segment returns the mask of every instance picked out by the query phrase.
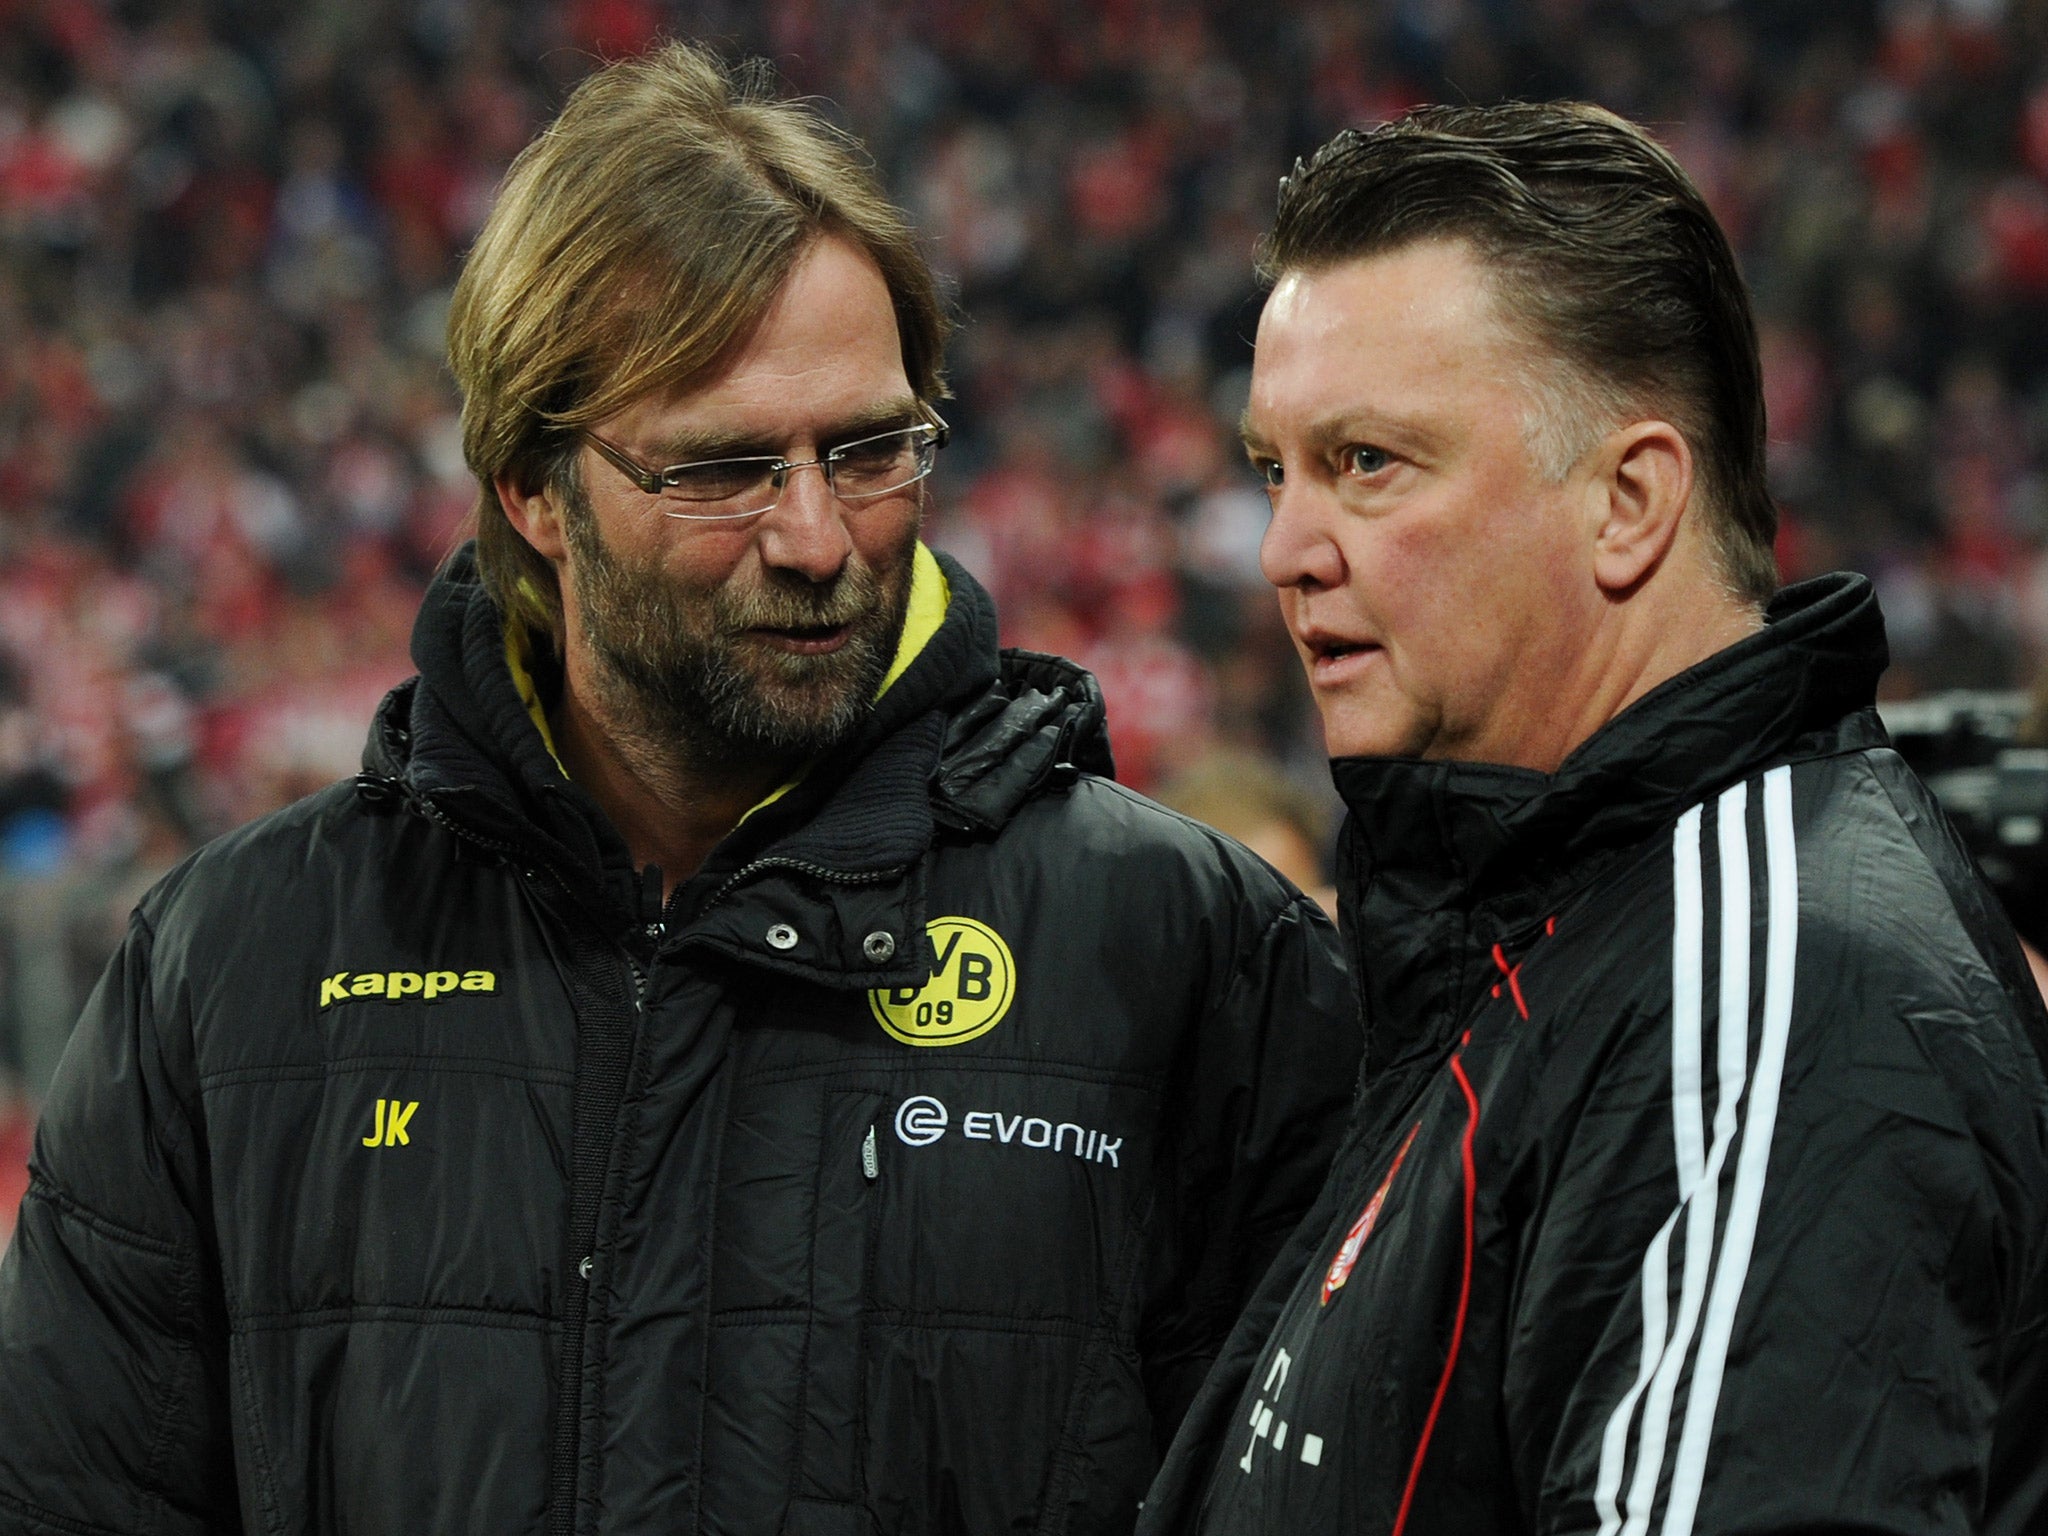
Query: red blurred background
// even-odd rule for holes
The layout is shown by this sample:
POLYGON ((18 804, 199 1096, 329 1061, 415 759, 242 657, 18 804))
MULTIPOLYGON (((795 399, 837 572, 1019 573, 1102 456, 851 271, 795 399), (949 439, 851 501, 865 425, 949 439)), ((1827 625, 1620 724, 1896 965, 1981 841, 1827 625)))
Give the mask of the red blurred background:
POLYGON ((895 194, 914 211, 969 320, 953 355, 955 441, 941 470, 932 535, 993 587, 1012 642, 1076 655, 1103 678, 1124 778, 1148 788, 1222 750, 1263 761, 1321 794, 1320 742, 1255 558, 1264 506, 1233 445, 1257 307, 1249 260, 1281 170, 1332 132, 1426 100, 1579 95, 1652 125, 1704 186, 1739 248, 1760 309, 1786 577, 1851 565, 1879 582, 1895 646, 1888 692, 2033 686, 2048 639, 2048 5, 1991 0, 1269 1, 675 0, 0 0, 0 1231, 12 1217, 35 1097, 135 895, 199 841, 352 770, 374 699, 410 670, 404 646, 420 588, 461 532, 473 495, 439 347, 451 278, 509 159, 588 68, 674 33, 765 56, 869 144, 895 194))

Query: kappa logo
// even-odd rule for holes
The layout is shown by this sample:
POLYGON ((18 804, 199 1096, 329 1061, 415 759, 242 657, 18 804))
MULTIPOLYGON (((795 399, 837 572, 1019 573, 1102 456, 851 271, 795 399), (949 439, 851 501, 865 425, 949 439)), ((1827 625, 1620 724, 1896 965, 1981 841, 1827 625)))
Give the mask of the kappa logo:
POLYGON ((898 1041, 915 1046, 950 1046, 974 1039, 993 1029, 1010 1009, 1016 990, 1016 967, 1010 950, 1001 936, 985 924, 965 916, 942 916, 928 921, 927 930, 938 962, 923 987, 875 988, 868 993, 871 1010, 885 1032, 898 1041))
MULTIPOLYGON (((973 1110, 961 1117, 961 1134, 965 1139, 1018 1145, 1037 1150, 1050 1150, 1118 1168, 1123 1140, 1069 1121, 1056 1123, 1040 1116, 1010 1115, 999 1111, 973 1110)), ((925 1148, 945 1136, 951 1120, 945 1104, 930 1095, 917 1095, 902 1101, 895 1118, 896 1135, 908 1146, 925 1148)))
POLYGON ((410 972, 396 971, 357 973, 342 971, 321 980, 318 1006, 323 1011, 337 1004, 372 998, 395 1004, 412 997, 427 1003, 439 1002, 454 994, 493 994, 498 990, 495 973, 487 970, 410 972))

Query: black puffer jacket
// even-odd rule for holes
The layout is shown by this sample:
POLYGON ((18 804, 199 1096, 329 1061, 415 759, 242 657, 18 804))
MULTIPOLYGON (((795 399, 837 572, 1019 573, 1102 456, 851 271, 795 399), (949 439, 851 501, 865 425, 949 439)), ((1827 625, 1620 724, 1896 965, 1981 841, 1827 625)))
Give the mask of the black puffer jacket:
POLYGON ((2048 1526, 2048 1028, 2012 934, 1926 791, 1890 750, 1869 702, 1886 653, 1875 601, 1860 577, 1788 589, 1765 630, 1673 680, 1615 719, 1551 777, 1492 767, 1358 760, 1335 765, 1352 817, 1343 890, 1369 1021, 1367 1089, 1327 1190, 1233 1339, 1163 1472, 1143 1529, 1221 1533, 1665 1533, 2039 1536, 2048 1526))
POLYGON ((150 894, 79 1027, 44 1116, 16 1241, 0 1271, 0 1528, 31 1531, 965 1533, 1127 1530, 1163 1446, 1265 1262, 1312 1199, 1337 1138, 1360 1047, 1332 931, 1311 906, 1243 850, 1111 783, 1093 680, 1055 660, 997 654, 987 597, 954 565, 948 617, 853 747, 746 822, 664 909, 593 805, 555 769, 507 671, 499 619, 463 561, 429 594, 414 645, 424 676, 386 701, 362 776, 207 847, 150 894))

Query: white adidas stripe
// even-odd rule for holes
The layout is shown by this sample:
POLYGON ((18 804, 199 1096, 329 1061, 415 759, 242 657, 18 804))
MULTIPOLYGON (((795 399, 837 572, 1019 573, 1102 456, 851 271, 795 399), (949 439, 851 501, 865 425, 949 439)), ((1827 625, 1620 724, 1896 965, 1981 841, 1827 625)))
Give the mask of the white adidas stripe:
POLYGON ((1686 1173, 1703 1163, 1699 1063, 1699 1021, 1702 993, 1702 880, 1700 846, 1701 807, 1693 806, 1680 817, 1673 833, 1674 901, 1672 1012, 1672 1063, 1675 1153, 1680 1173, 1680 1203, 1662 1225, 1646 1251, 1641 1272, 1642 1352, 1637 1377, 1614 1411, 1604 1431, 1594 1502, 1601 1521, 1599 1536, 1616 1536, 1623 1518, 1617 1502, 1635 1406, 1655 1372, 1667 1340, 1669 1238, 1691 1187, 1686 1173))
POLYGON ((1738 1127, 1738 1107, 1747 1064, 1747 956, 1749 937, 1749 875, 1745 823, 1746 785, 1738 784, 1721 795, 1717 812, 1717 842, 1720 861, 1721 999, 1713 1139, 1703 1169, 1690 1191, 1680 1193, 1685 1215, 1685 1244, 1679 1304, 1671 1335, 1647 1392, 1639 1428, 1636 1462, 1628 1493, 1622 1536, 1640 1536, 1646 1531, 1664 1461, 1678 1381, 1691 1348, 1707 1296, 1718 1208, 1720 1175, 1738 1127), (1735 981, 1742 983, 1739 992, 1729 990, 1735 981))
POLYGON ((1789 769, 1781 766, 1764 777, 1764 819, 1769 900, 1763 1030, 1726 1233, 1689 1396, 1664 1527, 1664 1536, 1689 1536, 1703 1484, 1708 1447, 1736 1314, 1749 1266, 1768 1169, 1790 1029, 1797 938, 1798 886, 1789 769))
POLYGON ((1606 1424, 1594 1494, 1601 1536, 1641 1536, 1646 1531, 1662 1475, 1678 1381, 1698 1330, 1701 1344, 1681 1430, 1663 1536, 1688 1536, 1703 1482, 1706 1452, 1734 1317, 1753 1241, 1789 1026, 1791 971, 1797 921, 1797 884, 1791 833, 1789 768, 1765 775, 1764 800, 1769 906, 1764 1037, 1746 1132, 1740 1119, 1748 1067, 1751 906, 1746 785, 1724 791, 1717 808, 1721 932, 1716 1102, 1712 1145, 1702 1157, 1704 1107, 1702 1082, 1703 916, 1699 806, 1687 811, 1674 831, 1673 1043, 1672 1051, 1673 1135, 1680 1199, 1646 1250, 1641 1274, 1643 1343, 1640 1370, 1606 1424), (1720 1264, 1713 1263, 1720 1176, 1739 1133, 1742 1143, 1720 1264), (1684 1216, 1685 1251, 1676 1318, 1669 1318, 1669 1237, 1684 1216), (1631 1424, 1637 1425, 1636 1458, 1626 1498, 1620 1498, 1631 1424))
POLYGON ((1701 807, 1693 807, 1681 821, 1682 843, 1675 845, 1672 1016, 1672 1074, 1674 1146, 1681 1206, 1704 1175, 1705 1155, 1703 1083, 1701 1068, 1701 1012, 1703 1004, 1703 903, 1700 842, 1701 807))
POLYGON ((1642 1301, 1643 1354, 1638 1376, 1611 1416, 1603 1434, 1602 1453, 1594 1500, 1601 1519, 1600 1536, 1615 1536, 1623 1516, 1616 1502, 1625 1462, 1628 1433, 1635 1405, 1655 1371, 1666 1343, 1669 1237, 1683 1206, 1676 1209, 1667 1218, 1646 1251, 1641 1289, 1642 1301))

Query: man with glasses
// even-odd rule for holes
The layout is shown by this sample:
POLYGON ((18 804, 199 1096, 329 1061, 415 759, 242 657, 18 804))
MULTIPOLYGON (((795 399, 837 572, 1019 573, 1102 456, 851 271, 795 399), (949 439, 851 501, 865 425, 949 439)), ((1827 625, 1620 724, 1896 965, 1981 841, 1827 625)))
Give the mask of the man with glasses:
POLYGON ((1156 1462, 1245 1296, 1321 1181, 1360 1054, 1332 931, 1309 902, 1242 849, 1114 785, 1093 681, 1063 661, 999 651, 988 596, 917 536, 939 449, 943 309, 909 232, 847 143, 808 113, 682 46, 595 74, 515 166, 458 284, 448 338, 480 500, 477 535, 429 591, 414 638, 421 675, 386 700, 359 777, 206 848, 152 892, 80 1025, 47 1110, 16 1244, 0 1270, 0 1525, 38 1530, 953 1532, 1129 1529, 1156 1462))

